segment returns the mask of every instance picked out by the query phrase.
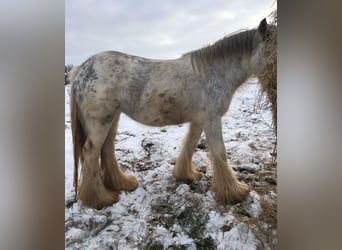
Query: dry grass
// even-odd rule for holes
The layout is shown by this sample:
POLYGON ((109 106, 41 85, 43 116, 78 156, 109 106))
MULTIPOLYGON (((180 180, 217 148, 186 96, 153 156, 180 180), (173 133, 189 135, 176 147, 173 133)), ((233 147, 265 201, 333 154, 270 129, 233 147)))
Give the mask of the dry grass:
MULTIPOLYGON (((262 94, 266 93, 268 100, 271 105, 271 107, 273 118, 273 123, 275 131, 277 130, 277 10, 274 10, 270 15, 271 21, 270 25, 271 25, 270 33, 268 37, 265 52, 265 60, 263 69, 259 72, 258 77, 260 81, 261 85, 262 94)), ((265 106, 261 104, 260 106, 265 106)))
POLYGON ((241 175, 243 181, 251 185, 252 189, 259 194, 261 200, 259 200, 262 210, 260 215, 256 216, 251 215, 248 211, 249 203, 241 203, 234 206, 233 214, 240 221, 246 224, 251 228, 258 239, 262 242, 264 249, 277 249, 277 181, 276 162, 274 162, 268 158, 260 162, 261 170, 254 173, 249 173, 241 175))
POLYGON ((277 232, 276 234, 277 226, 277 202, 271 202, 266 199, 264 195, 260 195, 260 204, 262 208, 261 214, 257 217, 253 217, 246 214, 246 208, 242 205, 237 205, 234 212, 234 216, 240 221, 246 224, 251 228, 258 239, 264 244, 264 248, 267 244, 270 249, 277 249, 277 232))

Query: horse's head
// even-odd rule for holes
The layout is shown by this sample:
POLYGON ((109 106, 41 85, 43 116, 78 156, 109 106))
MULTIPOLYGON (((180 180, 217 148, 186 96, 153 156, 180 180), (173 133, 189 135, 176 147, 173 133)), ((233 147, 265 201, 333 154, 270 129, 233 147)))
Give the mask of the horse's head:
POLYGON ((250 64, 250 68, 252 69, 252 73, 255 74, 259 72, 262 68, 263 66, 263 62, 266 60, 264 52, 265 45, 270 36, 270 30, 271 26, 267 24, 266 18, 263 19, 262 19, 257 29, 256 30, 254 38, 254 43, 255 45, 251 55, 250 64))

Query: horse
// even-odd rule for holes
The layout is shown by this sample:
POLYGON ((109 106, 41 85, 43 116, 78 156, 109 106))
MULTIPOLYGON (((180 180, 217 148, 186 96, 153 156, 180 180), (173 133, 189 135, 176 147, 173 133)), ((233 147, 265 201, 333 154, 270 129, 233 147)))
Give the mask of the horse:
POLYGON ((213 174, 212 190, 218 203, 227 204, 235 204, 244 200, 250 192, 249 186, 236 178, 228 162, 222 134, 222 117, 227 111, 235 90, 251 76, 261 70, 268 25, 265 17, 256 28, 242 31, 224 37, 211 45, 186 53, 177 59, 167 60, 148 59, 115 51, 105 51, 92 56, 69 73, 71 88, 70 104, 74 162, 74 178, 75 196, 84 206, 100 209, 118 202, 121 191, 134 191, 138 186, 138 180, 132 175, 125 175, 117 163, 114 144, 120 113, 124 113, 136 121, 149 126, 161 126, 191 123, 180 153, 172 170, 173 175, 177 181, 199 181, 202 175, 192 164, 192 157, 202 132, 204 131, 209 149, 213 174), (81 179, 78 178, 79 160, 81 164, 81 179))

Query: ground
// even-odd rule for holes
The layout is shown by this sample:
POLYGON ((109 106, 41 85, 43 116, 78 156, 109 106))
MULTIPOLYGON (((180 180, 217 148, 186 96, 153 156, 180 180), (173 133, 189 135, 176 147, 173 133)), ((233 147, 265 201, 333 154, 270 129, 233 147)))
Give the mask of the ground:
POLYGON ((275 249, 277 245, 277 219, 276 215, 277 199, 276 184, 277 186, 275 155, 276 136, 271 126, 272 118, 270 110, 256 102, 259 92, 259 85, 256 79, 251 79, 236 92, 229 110, 223 118, 223 135, 229 161, 239 179, 252 187, 252 191, 245 201, 234 206, 217 204, 210 188, 212 183, 212 172, 204 133, 203 133, 193 158, 193 163, 203 175, 199 182, 178 182, 172 177, 171 170, 179 153, 188 125, 170 126, 160 128, 144 126, 133 121, 125 115, 121 115, 116 143, 116 156, 123 170, 127 173, 136 175, 140 186, 131 193, 121 193, 119 202, 100 211, 83 207, 79 202, 69 202, 74 198, 72 142, 70 126, 69 94, 70 86, 65 86, 65 249, 266 249, 275 249))

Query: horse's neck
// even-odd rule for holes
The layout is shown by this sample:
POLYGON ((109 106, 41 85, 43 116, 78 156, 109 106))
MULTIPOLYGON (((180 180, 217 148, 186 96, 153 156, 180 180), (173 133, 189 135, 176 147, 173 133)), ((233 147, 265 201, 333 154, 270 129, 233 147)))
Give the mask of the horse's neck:
POLYGON ((236 89, 244 83, 251 75, 250 69, 248 64, 248 60, 245 58, 236 58, 234 59, 226 60, 225 64, 224 62, 224 67, 221 67, 222 72, 225 78, 225 82, 234 90, 236 89))

